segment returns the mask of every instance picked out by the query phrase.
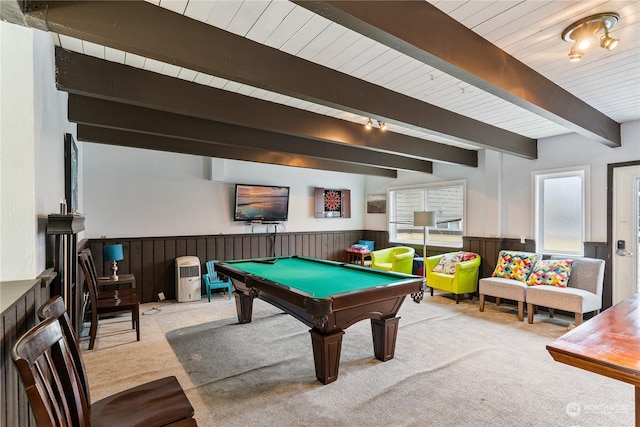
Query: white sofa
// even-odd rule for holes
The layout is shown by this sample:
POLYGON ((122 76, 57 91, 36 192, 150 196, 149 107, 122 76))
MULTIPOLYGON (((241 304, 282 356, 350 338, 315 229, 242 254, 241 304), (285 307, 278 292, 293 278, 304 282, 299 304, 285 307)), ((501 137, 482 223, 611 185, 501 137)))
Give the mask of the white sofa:
MULTIPOLYGON (((549 307, 549 315, 553 317, 553 310, 557 309, 575 313, 575 322, 576 326, 582 323, 584 313, 594 312, 599 313, 602 306, 602 298, 605 264, 605 260, 590 258, 570 257, 573 261, 567 287, 563 288, 555 286, 545 285, 530 286, 526 292, 526 298, 528 318, 528 323, 533 323, 534 315, 537 306, 549 307)), ((551 259, 561 259, 569 257, 552 256, 551 259)))

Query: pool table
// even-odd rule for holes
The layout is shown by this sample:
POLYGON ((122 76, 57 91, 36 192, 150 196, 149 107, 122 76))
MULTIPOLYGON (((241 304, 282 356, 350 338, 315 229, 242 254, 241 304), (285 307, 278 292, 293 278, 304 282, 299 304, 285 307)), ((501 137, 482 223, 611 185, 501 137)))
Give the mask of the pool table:
POLYGON ((423 288, 423 277, 378 270, 337 262, 297 256, 216 262, 215 267, 216 272, 232 279, 239 323, 251 323, 253 299, 259 298, 279 308, 312 328, 310 332, 317 380, 325 384, 335 381, 338 375, 342 339, 345 329, 363 319, 370 319, 375 357, 383 362, 393 358, 399 319, 396 315, 407 295, 417 295, 423 288))

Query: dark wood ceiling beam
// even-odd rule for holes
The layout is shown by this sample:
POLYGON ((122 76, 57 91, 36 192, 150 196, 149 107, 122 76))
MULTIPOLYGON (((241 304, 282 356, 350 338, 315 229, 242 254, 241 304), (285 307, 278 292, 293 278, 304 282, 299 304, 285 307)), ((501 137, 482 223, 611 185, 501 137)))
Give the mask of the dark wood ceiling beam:
POLYGON ((311 1, 303 0, 295 3, 331 20, 462 80, 532 112, 564 126, 578 133, 612 147, 621 146, 620 124, 616 122, 497 47, 426 1, 370 1, 363 7, 362 1, 311 1))
POLYGON ((43 27, 51 31, 198 71, 361 115, 428 130, 453 139, 527 158, 535 158, 537 154, 537 142, 531 139, 446 110, 296 57, 253 41, 142 1, 105 2, 91 1, 81 2, 48 1, 27 3, 32 25, 43 27))
POLYGON ((459 148, 387 131, 368 130, 362 125, 210 87, 111 62, 56 48, 56 81, 58 89, 76 94, 110 100, 217 121, 324 141, 340 143, 390 153, 398 153, 412 157, 478 167, 478 151, 459 148))
POLYGON ((355 163, 363 165, 432 173, 433 166, 431 162, 422 160, 337 144, 317 141, 308 139, 208 120, 104 100, 70 94, 69 98, 68 115, 69 120, 76 123, 171 137, 176 138, 278 152, 355 163))
POLYGON ((79 141, 170 152, 197 155, 202 156, 294 167, 316 169, 328 171, 397 178, 397 171, 393 170, 323 159, 313 158, 277 152, 273 152, 243 147, 235 147, 169 137, 139 133, 80 124, 77 128, 77 137, 79 141))

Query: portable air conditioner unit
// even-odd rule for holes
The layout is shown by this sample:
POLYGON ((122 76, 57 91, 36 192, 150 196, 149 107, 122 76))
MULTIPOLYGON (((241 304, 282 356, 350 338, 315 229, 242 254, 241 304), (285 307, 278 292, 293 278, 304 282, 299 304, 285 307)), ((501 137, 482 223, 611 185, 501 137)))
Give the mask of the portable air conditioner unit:
POLYGON ((199 300, 201 299, 201 282, 200 261, 198 257, 190 256, 184 256, 176 258, 176 296, 178 302, 185 302, 199 300))

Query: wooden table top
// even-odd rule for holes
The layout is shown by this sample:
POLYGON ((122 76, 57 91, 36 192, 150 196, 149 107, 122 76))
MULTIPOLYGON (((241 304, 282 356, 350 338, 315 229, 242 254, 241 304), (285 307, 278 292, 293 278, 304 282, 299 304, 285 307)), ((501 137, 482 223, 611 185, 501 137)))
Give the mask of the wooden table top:
POLYGON ((564 363, 632 384, 640 387, 640 294, 636 293, 577 327, 547 346, 549 352, 556 361, 564 363))

